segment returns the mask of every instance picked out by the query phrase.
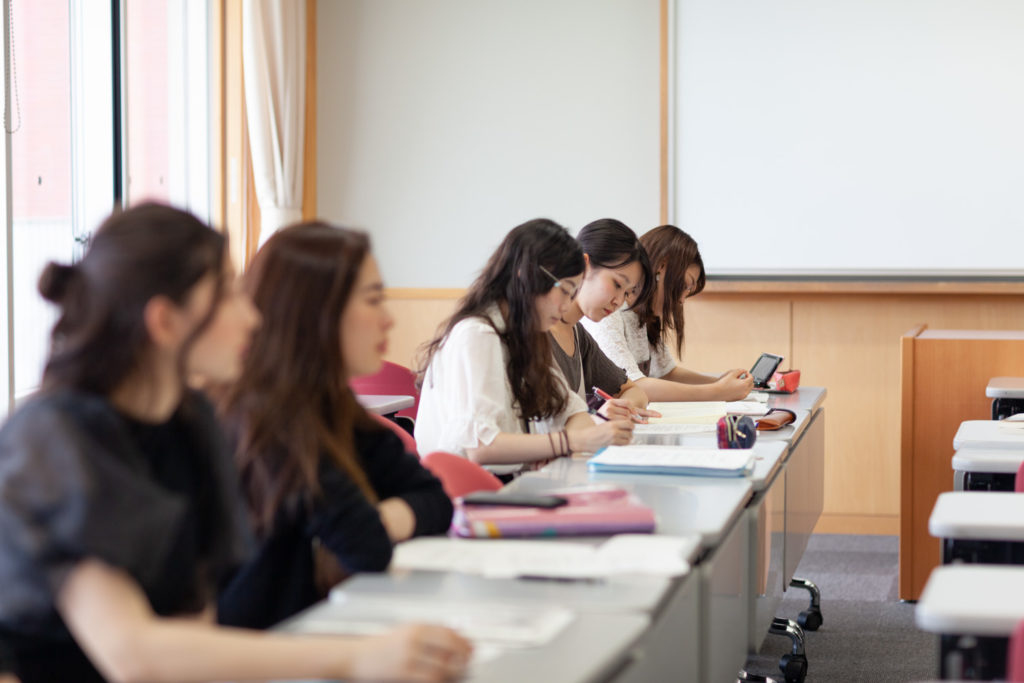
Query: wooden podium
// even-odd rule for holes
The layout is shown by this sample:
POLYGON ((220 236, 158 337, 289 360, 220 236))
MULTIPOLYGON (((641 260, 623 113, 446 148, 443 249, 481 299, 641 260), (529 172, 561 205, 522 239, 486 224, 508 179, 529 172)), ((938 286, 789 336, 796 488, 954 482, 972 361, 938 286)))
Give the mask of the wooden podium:
POLYGON ((970 330, 929 330, 923 324, 901 336, 901 454, 899 595, 900 599, 917 600, 932 569, 940 563, 940 542, 928 534, 928 521, 938 494, 953 489, 952 457, 954 436, 962 420, 989 420, 991 400, 984 395, 989 379, 996 376, 1024 376, 1024 331, 970 330))

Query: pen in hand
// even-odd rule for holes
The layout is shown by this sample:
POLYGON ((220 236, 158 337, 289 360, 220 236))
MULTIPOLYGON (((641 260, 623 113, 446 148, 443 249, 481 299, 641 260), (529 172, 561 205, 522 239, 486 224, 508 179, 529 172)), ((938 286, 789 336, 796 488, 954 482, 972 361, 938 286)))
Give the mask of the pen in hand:
MULTIPOLYGON (((593 390, 595 394, 607 402, 615 399, 609 393, 594 385, 593 390)), ((643 424, 648 421, 636 410, 631 407, 629 409, 630 416, 634 422, 643 424)), ((608 418, 601 414, 597 413, 607 420, 608 418)))

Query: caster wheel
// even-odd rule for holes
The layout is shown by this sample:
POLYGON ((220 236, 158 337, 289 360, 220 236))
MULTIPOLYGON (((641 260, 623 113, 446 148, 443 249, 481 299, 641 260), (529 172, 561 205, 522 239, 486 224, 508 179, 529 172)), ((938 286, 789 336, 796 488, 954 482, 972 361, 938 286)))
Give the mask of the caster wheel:
POLYGON ((780 658, 779 667, 784 675, 786 683, 803 683, 807 672, 807 661, 806 656, 798 654, 785 654, 780 658))
POLYGON ((817 631, 823 622, 823 618, 819 609, 812 608, 799 613, 797 623, 806 631, 817 631))

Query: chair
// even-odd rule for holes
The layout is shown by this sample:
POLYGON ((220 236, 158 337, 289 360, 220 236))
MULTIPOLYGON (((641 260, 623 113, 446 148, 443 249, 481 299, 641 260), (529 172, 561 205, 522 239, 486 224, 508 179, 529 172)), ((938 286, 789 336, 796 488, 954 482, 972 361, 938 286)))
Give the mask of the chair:
POLYGON ((402 442, 406 452, 419 456, 418 450, 415 440, 411 434, 399 424, 380 415, 370 413, 372 417, 397 435, 402 442))
POLYGON ((438 451, 430 453, 422 458, 422 464, 440 480, 447 495, 453 500, 475 491, 495 491, 502 488, 503 484, 495 475, 473 462, 463 457, 450 453, 438 451))
POLYGON ((408 418, 415 421, 418 408, 419 393, 415 385, 415 374, 406 367, 384 360, 381 370, 375 374, 350 379, 350 386, 356 394, 413 396, 414 402, 413 407, 396 412, 396 416, 408 418))
POLYGON ((1019 493, 1024 492, 1024 462, 1023 460, 1020 466, 1015 477, 1015 486, 1014 490, 1019 493))
POLYGON ((1024 682, 1024 621, 1021 621, 1015 628, 1010 638, 1007 651, 1007 663, 1006 680, 1017 683, 1024 682))

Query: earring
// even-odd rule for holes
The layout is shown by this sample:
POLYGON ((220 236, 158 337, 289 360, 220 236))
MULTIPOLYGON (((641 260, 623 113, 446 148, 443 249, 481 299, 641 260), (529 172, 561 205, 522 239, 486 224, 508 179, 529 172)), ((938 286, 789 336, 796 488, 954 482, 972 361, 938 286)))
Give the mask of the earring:
POLYGON ((656 282, 660 281, 660 273, 656 273, 655 280, 656 282))

